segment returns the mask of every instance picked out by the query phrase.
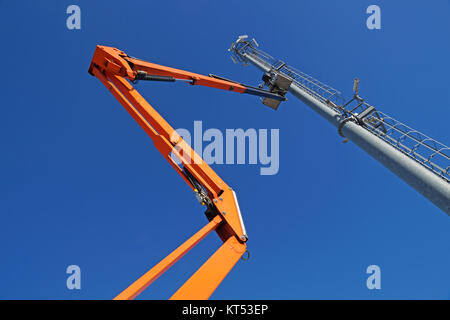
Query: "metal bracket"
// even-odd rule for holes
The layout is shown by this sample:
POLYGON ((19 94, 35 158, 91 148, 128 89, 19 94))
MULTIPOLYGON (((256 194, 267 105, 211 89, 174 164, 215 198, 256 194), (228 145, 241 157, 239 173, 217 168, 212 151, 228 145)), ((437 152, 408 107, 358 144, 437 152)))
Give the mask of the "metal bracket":
POLYGON ((350 121, 354 122, 358 122, 352 117, 354 116, 349 116, 351 117, 346 118, 339 123, 338 129, 338 133, 341 137, 346 138, 343 141, 343 143, 347 143, 348 142, 348 138, 345 137, 342 131, 343 126, 348 122, 350 121))
MULTIPOLYGON (((278 72, 273 71, 265 73, 262 78, 264 84, 268 86, 270 92, 275 93, 283 97, 286 95, 293 80, 290 78, 278 72)), ((281 102, 272 98, 267 98, 267 97, 262 100, 263 104, 275 110, 277 110, 281 102)))

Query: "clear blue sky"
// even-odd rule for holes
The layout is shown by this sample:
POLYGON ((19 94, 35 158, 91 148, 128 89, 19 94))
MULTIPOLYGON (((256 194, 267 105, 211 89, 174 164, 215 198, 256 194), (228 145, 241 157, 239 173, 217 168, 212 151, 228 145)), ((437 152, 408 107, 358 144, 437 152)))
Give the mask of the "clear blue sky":
MULTIPOLYGON (((207 222, 190 189, 158 153, 147 136, 98 80, 86 73, 96 44, 114 46, 145 60, 205 74, 214 73, 249 84, 259 84, 261 75, 256 68, 233 65, 225 49, 243 32, 257 39, 262 49, 342 91, 347 97, 351 95, 353 77, 360 77, 360 94, 381 110, 449 145, 450 98, 448 94, 450 10, 448 1, 222 1, 0 1, 1 66, 0 169, 0 299, 111 299, 207 222), (66 266, 78 264, 82 271, 82 290, 66 290, 66 266), (78 3, 82 14, 82 29, 73 31, 66 29, 66 7, 78 3), (366 9, 371 4, 379 4, 382 14, 382 30, 366 29, 366 9)), ((202 120, 204 128, 280 128, 280 172, 273 176, 260 176, 257 165, 213 165, 221 177, 237 191, 249 235, 250 261, 239 262, 211 298, 216 299, 383 299, 450 299, 450 218, 350 142, 343 145, 336 129, 292 96, 275 112, 259 103, 258 98, 182 84, 140 83, 139 90, 173 127, 192 129, 194 120, 202 120), (381 291, 371 291, 366 288, 366 268, 373 263, 381 267, 381 291)), ((220 244, 217 235, 210 236, 139 297, 147 299, 167 299, 220 244)))

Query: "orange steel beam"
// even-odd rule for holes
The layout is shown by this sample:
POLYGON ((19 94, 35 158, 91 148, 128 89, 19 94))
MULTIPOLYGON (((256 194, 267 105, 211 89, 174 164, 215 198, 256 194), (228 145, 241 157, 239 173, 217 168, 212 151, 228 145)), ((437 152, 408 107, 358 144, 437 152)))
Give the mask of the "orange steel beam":
POLYGON ((245 228, 241 222, 242 218, 236 202, 233 197, 231 188, 209 167, 181 137, 177 135, 175 130, 163 119, 127 81, 120 77, 114 76, 108 74, 104 75, 98 69, 94 69, 93 72, 132 116, 150 137, 154 142, 155 146, 185 181, 194 189, 195 188, 186 177, 180 166, 175 163, 170 155, 173 153, 208 192, 218 212, 228 223, 217 231, 223 240, 234 234, 244 241, 246 240, 245 228), (156 118, 159 122, 159 126, 163 127, 167 130, 167 134, 159 134, 150 123, 154 123, 156 118), (171 143, 166 137, 172 137, 171 143))
MULTIPOLYGON (((196 84, 243 93, 249 88, 231 81, 204 76, 177 69, 161 66, 130 57, 118 49, 101 46, 97 46, 88 72, 98 78, 108 89, 149 136, 158 150, 192 189, 207 207, 205 214, 210 223, 145 274, 114 299, 133 299, 194 246, 214 229, 224 243, 196 273, 174 294, 173 299, 181 299, 188 296, 197 299, 208 298, 236 263, 246 250, 247 236, 235 193, 176 132, 152 106, 139 94, 127 80, 133 81, 138 79, 151 80, 157 79, 166 81, 172 79, 190 80, 192 84, 196 84), (178 159, 177 163, 174 158, 178 159)), ((259 95, 261 92, 253 90, 251 94, 259 95)))
POLYGON ((226 241, 225 241, 219 249, 203 264, 201 268, 196 271, 170 299, 171 300, 207 300, 245 252, 246 250, 246 245, 239 242, 235 237, 231 237, 226 241))
POLYGON ((246 92, 246 87, 243 85, 238 83, 215 78, 177 69, 164 66, 148 62, 128 56, 125 52, 115 48, 103 46, 97 46, 91 64, 89 72, 95 67, 102 68, 110 72, 119 76, 124 77, 132 81, 136 80, 136 78, 138 71, 143 71, 153 75, 172 77, 175 79, 186 80, 191 82, 191 84, 200 85, 226 90, 242 93, 246 92))
POLYGON ((221 190, 228 188, 226 184, 186 143, 181 143, 183 140, 176 132, 151 106, 125 79, 114 75, 111 79, 114 84, 145 118, 151 126, 155 128, 157 132, 165 138, 170 141, 170 150, 174 149, 176 145, 178 150, 182 150, 184 155, 182 160, 186 160, 183 163, 201 184, 213 195, 219 194, 221 190))
POLYGON ((208 235, 211 231, 215 230, 222 221, 221 217, 217 216, 215 218, 170 254, 151 269, 143 275, 126 289, 113 299, 116 300, 128 300, 133 299, 143 291, 154 281, 188 252, 190 250, 208 235))

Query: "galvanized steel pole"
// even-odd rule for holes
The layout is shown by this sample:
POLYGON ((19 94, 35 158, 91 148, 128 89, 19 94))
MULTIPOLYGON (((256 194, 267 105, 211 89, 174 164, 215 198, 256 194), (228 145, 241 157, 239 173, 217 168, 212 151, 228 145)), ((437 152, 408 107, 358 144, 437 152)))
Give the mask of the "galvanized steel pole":
MULTIPOLYGON (((435 174, 416 161, 407 156, 360 125, 352 121, 347 121, 343 122, 344 118, 341 114, 335 111, 323 102, 315 98, 300 86, 293 82, 289 89, 291 93, 324 118, 340 130, 343 135, 361 148, 382 164, 400 178, 449 215, 450 215, 450 183, 435 174)), ((258 57, 250 52, 242 52, 241 56, 264 72, 268 72, 273 68, 258 57)))

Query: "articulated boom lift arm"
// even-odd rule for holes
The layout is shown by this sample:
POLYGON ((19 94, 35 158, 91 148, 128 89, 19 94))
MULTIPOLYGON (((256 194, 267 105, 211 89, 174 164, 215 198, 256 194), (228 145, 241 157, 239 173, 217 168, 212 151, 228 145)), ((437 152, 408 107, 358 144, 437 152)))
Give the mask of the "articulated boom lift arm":
POLYGON ((217 287, 245 252, 247 236, 235 193, 202 159, 134 88, 127 80, 134 82, 138 80, 169 81, 183 80, 195 85, 201 85, 241 93, 247 93, 281 101, 286 99, 280 94, 251 87, 216 76, 205 76, 159 65, 133 58, 116 48, 101 46, 97 46, 89 70, 90 74, 97 77, 123 106, 150 137, 159 151, 193 190, 201 203, 207 207, 205 214, 210 222, 203 228, 116 297, 115 299, 133 299, 214 229, 224 243, 192 276, 170 299, 208 299, 217 287))

